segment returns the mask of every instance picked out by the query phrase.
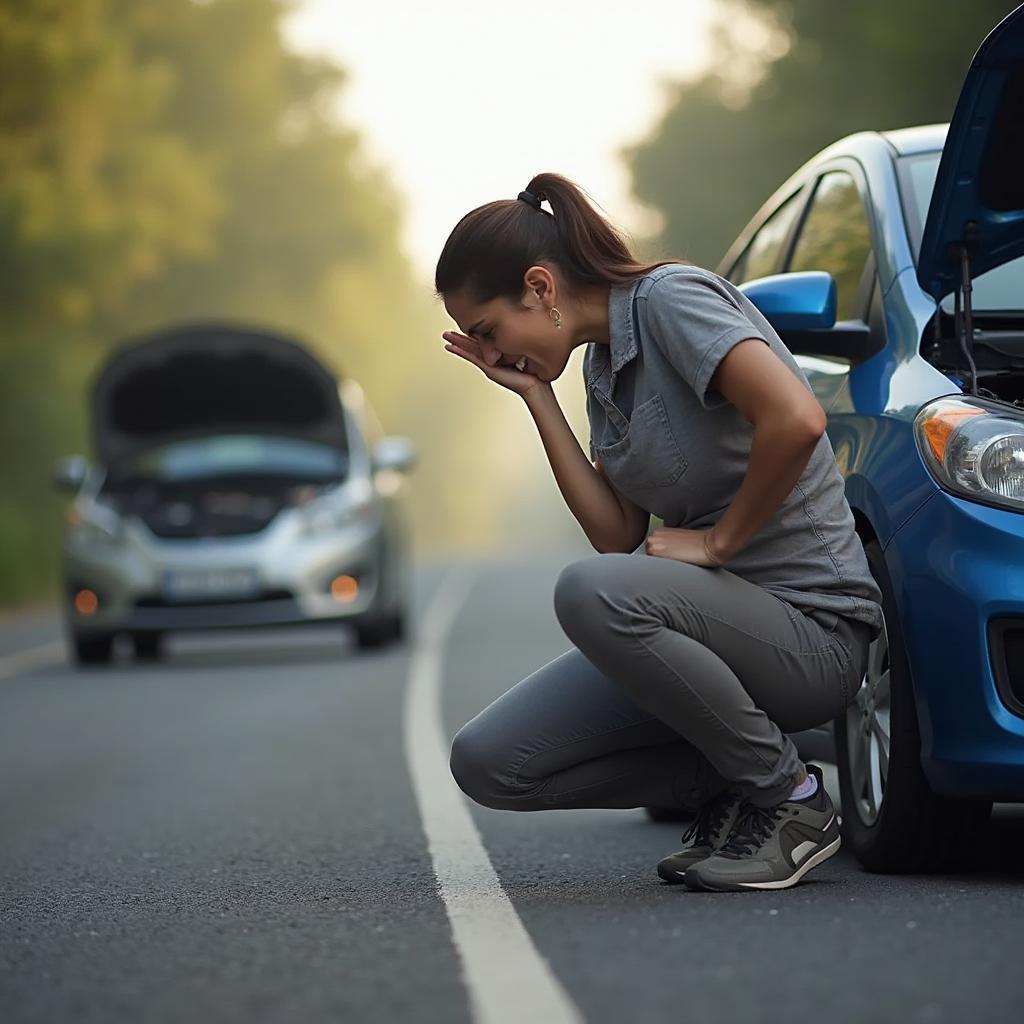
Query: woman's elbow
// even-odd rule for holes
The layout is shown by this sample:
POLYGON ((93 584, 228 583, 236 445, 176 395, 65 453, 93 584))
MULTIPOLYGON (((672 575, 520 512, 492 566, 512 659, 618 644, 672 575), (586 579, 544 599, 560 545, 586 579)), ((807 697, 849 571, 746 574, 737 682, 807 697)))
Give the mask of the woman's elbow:
POLYGON ((817 440, 825 433, 828 425, 827 415, 821 405, 815 400, 813 405, 808 409, 805 422, 810 438, 817 440))

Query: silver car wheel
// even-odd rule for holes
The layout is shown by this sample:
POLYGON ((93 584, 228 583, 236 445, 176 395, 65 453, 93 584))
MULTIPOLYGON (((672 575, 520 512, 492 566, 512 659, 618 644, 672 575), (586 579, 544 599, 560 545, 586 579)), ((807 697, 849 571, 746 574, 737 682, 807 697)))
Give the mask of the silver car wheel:
POLYGON ((882 633, 870 646, 864 678, 855 698, 846 708, 846 732, 852 791, 858 816, 867 827, 874 824, 880 814, 889 767, 890 733, 890 672, 887 630, 883 621, 882 633))

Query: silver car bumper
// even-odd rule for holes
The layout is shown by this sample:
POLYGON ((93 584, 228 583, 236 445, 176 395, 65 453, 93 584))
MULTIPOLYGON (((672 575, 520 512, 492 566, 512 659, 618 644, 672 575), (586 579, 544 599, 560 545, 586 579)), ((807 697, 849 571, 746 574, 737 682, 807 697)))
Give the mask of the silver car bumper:
POLYGON ((291 517, 283 517, 256 535, 237 537, 169 540, 156 537, 138 520, 128 519, 123 540, 118 543, 84 543, 72 533, 66 535, 62 551, 66 623, 75 633, 242 627, 343 620, 357 617, 392 601, 383 574, 383 520, 354 524, 319 535, 305 535, 291 517), (172 596, 166 589, 166 573, 220 570, 230 574, 245 569, 256 581, 254 592, 172 596), (339 575, 353 576, 359 585, 356 594, 346 599, 332 595, 329 583, 339 575), (74 606, 73 595, 82 587, 97 593, 99 605, 93 614, 81 614, 74 606))

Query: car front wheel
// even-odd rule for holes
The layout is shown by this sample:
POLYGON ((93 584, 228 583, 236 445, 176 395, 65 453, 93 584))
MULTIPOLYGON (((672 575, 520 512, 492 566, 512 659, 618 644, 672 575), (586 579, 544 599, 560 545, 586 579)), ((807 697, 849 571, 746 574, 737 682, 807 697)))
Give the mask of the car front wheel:
POLYGON ((75 661, 79 664, 97 664, 110 662, 112 658, 114 634, 91 634, 87 635, 75 634, 72 638, 72 645, 75 661))
POLYGON ((876 872, 909 872, 963 866, 991 811, 991 801, 954 799, 938 795, 930 789, 921 766, 921 743, 916 707, 897 609, 882 550, 875 540, 863 545, 869 566, 881 590, 884 627, 878 639, 871 644, 864 678, 855 697, 834 723, 844 840, 864 867, 876 872))
POLYGON ((388 644, 401 642, 407 635, 407 613, 404 607, 395 612, 383 617, 368 619, 354 623, 354 627, 357 645, 361 649, 377 648, 388 644))

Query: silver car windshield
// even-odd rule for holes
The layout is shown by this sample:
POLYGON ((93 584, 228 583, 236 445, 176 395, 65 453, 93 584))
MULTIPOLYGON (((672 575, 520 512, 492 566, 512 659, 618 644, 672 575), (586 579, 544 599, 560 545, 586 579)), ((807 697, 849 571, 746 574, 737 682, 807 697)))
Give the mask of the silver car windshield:
POLYGON ((348 468, 348 455, 339 449, 306 440, 277 436, 237 434, 187 439, 151 449, 120 465, 112 475, 120 480, 157 481, 161 482, 192 481, 229 476, 277 476, 315 481, 332 481, 345 478, 348 468))
MULTIPOLYGON (((898 159, 899 176, 908 228, 915 264, 918 258, 922 235, 941 155, 941 150, 898 159)), ((972 307, 977 310, 1021 313, 1024 285, 1024 256, 993 269, 973 279, 972 307)), ((942 307, 948 314, 954 311, 954 297, 951 293, 943 299, 942 307)))

